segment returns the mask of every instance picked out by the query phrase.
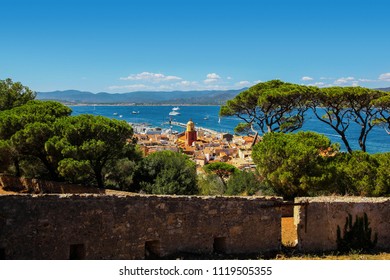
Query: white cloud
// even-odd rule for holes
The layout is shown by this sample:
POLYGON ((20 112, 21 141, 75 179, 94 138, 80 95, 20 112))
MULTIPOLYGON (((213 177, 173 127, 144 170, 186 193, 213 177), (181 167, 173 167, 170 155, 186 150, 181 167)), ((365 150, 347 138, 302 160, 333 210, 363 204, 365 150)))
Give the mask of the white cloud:
POLYGON ((384 73, 380 75, 378 79, 382 81, 390 82, 390 73, 384 73))
POLYGON ((357 81, 353 81, 352 84, 353 87, 355 87, 359 86, 359 82, 357 81))
POLYGON ((221 78, 218 74, 214 73, 210 73, 205 77, 208 78, 204 80, 205 85, 206 84, 210 84, 218 82, 221 78))
POLYGON ((234 85, 241 87, 247 87, 252 85, 254 84, 248 81, 241 81, 237 83, 234 85))
POLYGON ((177 76, 167 76, 163 74, 159 73, 145 72, 144 72, 136 74, 132 74, 126 77, 121 77, 120 80, 133 81, 147 81, 155 83, 171 81, 175 81, 182 80, 182 78, 177 76))
POLYGON ((216 79, 205 79, 204 82, 206 84, 216 83, 218 80, 216 79))
POLYGON ((209 73, 211 74, 207 74, 207 78, 210 79, 220 79, 221 78, 218 74, 214 73, 209 73))
POLYGON ((323 87, 327 85, 323 82, 316 82, 308 85, 310 86, 323 87))
POLYGON ((186 86, 189 85, 191 85, 197 82, 193 82, 185 80, 183 81, 182 81, 179 83, 178 84, 186 86))
POLYGON ((127 83, 118 84, 107 87, 112 92, 121 92, 144 91, 170 91, 181 90, 185 91, 190 90, 224 90, 241 89, 245 87, 249 87, 255 84, 263 82, 260 80, 254 81, 244 80, 236 82, 231 76, 222 77, 216 73, 209 73, 206 75, 204 80, 189 80, 176 76, 169 76, 161 73, 145 72, 136 74, 132 74, 126 77, 121 77, 120 80, 127 83))
POLYGON ((198 87, 198 82, 194 81, 190 81, 184 80, 174 84, 174 86, 178 88, 179 89, 190 88, 190 89, 198 87))
POLYGON ((303 81, 312 81, 313 79, 313 78, 308 76, 304 76, 300 79, 303 81))
POLYGON ((355 82, 355 78, 353 77, 344 77, 340 78, 335 81, 334 82, 335 85, 343 85, 351 83, 353 83, 354 80, 355 82))
POLYGON ((260 80, 257 80, 252 83, 255 84, 262 83, 264 81, 260 80))

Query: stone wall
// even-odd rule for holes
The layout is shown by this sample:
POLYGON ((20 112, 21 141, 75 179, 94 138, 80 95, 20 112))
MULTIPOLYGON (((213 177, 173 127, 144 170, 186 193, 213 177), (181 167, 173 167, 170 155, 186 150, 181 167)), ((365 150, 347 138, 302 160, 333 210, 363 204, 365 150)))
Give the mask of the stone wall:
POLYGON ((206 254, 216 252, 231 254, 261 253, 280 250, 281 233, 281 211, 279 205, 282 199, 253 197, 196 197, 174 196, 114 196, 93 194, 75 195, 26 195, 0 195, 0 250, 3 258, 12 259, 63 259, 74 258, 97 259, 143 259, 147 257, 162 257, 182 253, 201 253, 206 254))
POLYGON ((300 250, 304 252, 312 252, 331 251, 337 249, 337 225, 343 230, 348 214, 352 215, 354 221, 357 214, 361 218, 366 212, 372 231, 372 235, 378 232, 378 239, 377 248, 388 250, 390 249, 390 198, 373 198, 351 197, 319 197, 315 198, 296 198, 294 203, 303 203, 294 207, 294 219, 298 232, 298 245, 300 250))
MULTIPOLYGON (((129 196, 94 194, 51 194, 41 195, 22 194, 18 195, 0 195, 0 258, 13 259, 66 259, 70 258, 101 259, 136 259, 168 257, 178 254, 209 254, 215 252, 225 254, 262 254, 279 250, 281 246, 281 220, 283 207, 281 198, 243 197, 152 196, 140 195, 129 196)), ((367 214, 373 233, 378 233, 377 248, 390 250, 390 198, 332 197, 320 197, 318 198, 297 198, 294 203, 294 217, 298 235, 298 250, 302 252, 319 252, 337 250, 337 226, 344 227, 346 217, 367 214)))

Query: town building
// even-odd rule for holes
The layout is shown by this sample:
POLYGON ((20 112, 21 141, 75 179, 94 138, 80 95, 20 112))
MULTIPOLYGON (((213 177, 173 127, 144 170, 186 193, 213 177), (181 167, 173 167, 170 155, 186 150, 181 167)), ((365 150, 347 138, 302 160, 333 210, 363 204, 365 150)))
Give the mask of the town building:
MULTIPOLYGON (((247 169, 253 170, 255 167, 251 154, 253 145, 261 140, 260 137, 248 136, 239 136, 225 133, 221 133, 197 127, 195 127, 194 121, 190 120, 185 124, 181 125, 186 128, 184 132, 176 134, 171 134, 161 129, 161 134, 151 133, 153 134, 143 133, 139 133, 135 134, 138 143, 145 156, 154 152, 165 150, 170 150, 185 153, 197 164, 198 170, 202 170, 203 166, 211 162, 225 162, 233 165, 242 170, 247 169)), ((155 129, 150 129, 147 131, 158 131, 155 129)))

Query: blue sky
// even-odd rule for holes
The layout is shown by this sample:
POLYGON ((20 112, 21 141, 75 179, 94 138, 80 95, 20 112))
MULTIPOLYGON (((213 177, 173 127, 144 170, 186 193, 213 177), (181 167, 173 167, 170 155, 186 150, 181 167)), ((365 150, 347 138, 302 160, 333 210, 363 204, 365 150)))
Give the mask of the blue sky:
POLYGON ((0 20, 0 79, 11 78, 15 81, 19 81, 36 91, 46 91, 72 89, 96 92, 127 92, 141 90, 169 90, 234 89, 249 86, 261 81, 277 79, 295 83, 323 86, 336 85, 358 85, 372 88, 379 87, 390 87, 390 1, 368 1, 328 0, 324 1, 250 0, 228 1, 206 0, 169 0, 165 1, 149 0, 122 0, 96 1, 80 0, 44 1, 0 0, 1 13, 0 20))

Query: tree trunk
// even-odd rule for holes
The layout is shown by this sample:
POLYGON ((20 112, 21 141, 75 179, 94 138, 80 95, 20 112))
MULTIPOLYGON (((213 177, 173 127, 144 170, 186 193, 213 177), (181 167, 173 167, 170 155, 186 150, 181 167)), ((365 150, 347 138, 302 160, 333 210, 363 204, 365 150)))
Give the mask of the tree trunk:
POLYGON ((15 172, 15 176, 17 177, 21 177, 21 173, 19 161, 18 159, 14 159, 13 162, 14 162, 15 172))
POLYGON ((258 132, 256 131, 253 142, 252 142, 251 146, 253 149, 253 147, 256 143, 258 136, 258 132))
POLYGON ((102 173, 102 168, 98 167, 95 167, 94 170, 95 175, 98 188, 101 189, 105 188, 104 187, 104 182, 102 176, 103 178, 102 173))
POLYGON ((339 133, 343 142, 345 145, 348 152, 348 153, 352 154, 353 150, 352 150, 346 137, 344 133, 339 133))
POLYGON ((49 172, 50 177, 55 181, 58 181, 59 179, 59 177, 56 168, 55 169, 47 159, 46 156, 42 156, 40 157, 39 157, 42 162, 45 166, 49 172))

